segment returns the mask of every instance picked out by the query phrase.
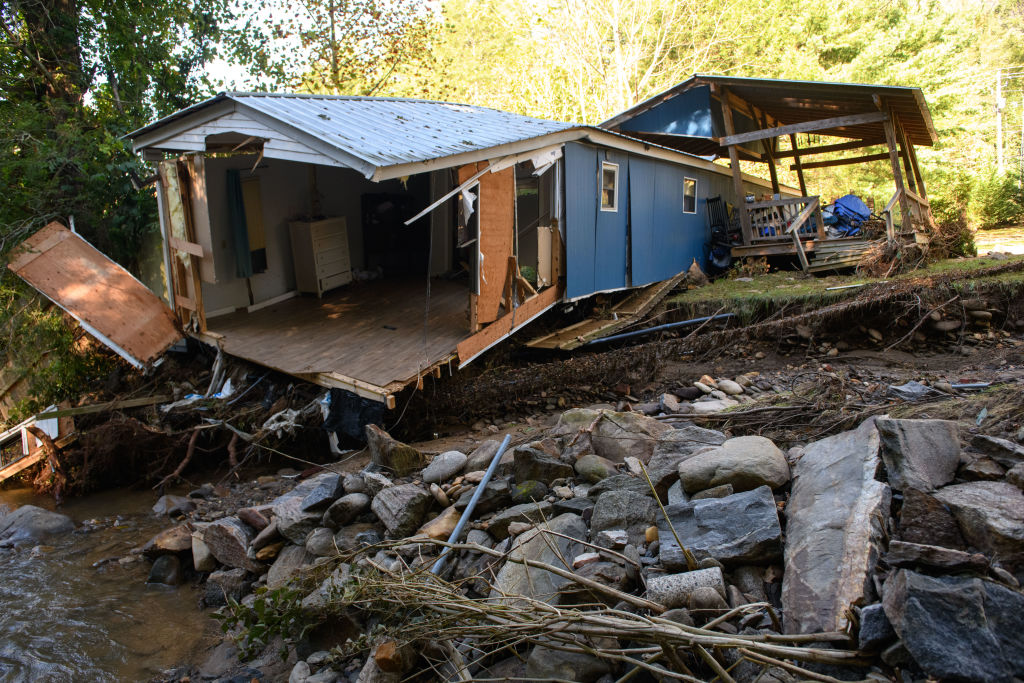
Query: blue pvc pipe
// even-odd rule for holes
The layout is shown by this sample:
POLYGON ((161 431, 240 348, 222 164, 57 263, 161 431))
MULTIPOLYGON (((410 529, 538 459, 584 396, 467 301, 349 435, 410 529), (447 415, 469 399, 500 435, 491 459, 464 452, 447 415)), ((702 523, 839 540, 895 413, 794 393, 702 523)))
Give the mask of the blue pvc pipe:
MULTIPOLYGON (((478 501, 497 468, 499 462, 510 442, 511 435, 507 434, 504 439, 485 473, 483 478, 476 488, 468 504, 459 521, 448 540, 449 545, 455 543, 470 517, 478 501)), ((449 546, 444 548, 440 556, 431 568, 431 572, 436 575, 442 569, 448 553, 452 550, 449 546)))
POLYGON ((733 312, 721 314, 665 324, 625 333, 604 337, 587 342, 584 346, 594 344, 624 339, 647 334, 658 331, 720 319, 726 319, 734 316, 733 312))

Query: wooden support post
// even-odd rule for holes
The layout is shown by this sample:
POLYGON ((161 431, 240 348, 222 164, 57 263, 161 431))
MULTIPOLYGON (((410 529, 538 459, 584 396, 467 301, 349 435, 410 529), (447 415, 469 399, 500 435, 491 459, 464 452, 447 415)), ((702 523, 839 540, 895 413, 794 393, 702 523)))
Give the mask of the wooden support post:
POLYGON ((925 199, 928 199, 924 181, 920 169, 914 147, 914 145, 908 142, 907 149, 908 150, 914 175, 917 182, 918 194, 925 199))
POLYGON ((894 130, 896 134, 908 188, 916 194, 917 188, 907 147, 908 143, 901 123, 894 111, 891 118, 893 122, 894 130))
MULTIPOLYGON (((736 205, 740 215, 742 234, 745 245, 751 244, 753 239, 749 212, 746 206, 746 194, 743 184, 738 153, 736 145, 729 145, 728 148, 733 179, 736 205)), ((728 90, 722 87, 721 98, 721 104, 726 136, 731 136, 735 134, 731 105, 729 103, 728 90)))
POLYGON ((803 171, 797 140, 797 136, 795 133, 789 135, 793 154, 795 169, 797 173, 800 191, 802 196, 808 196, 808 192, 803 171))
POLYGON ((896 190, 899 196, 899 201, 901 212, 901 218, 903 225, 903 230, 911 226, 911 216, 909 202, 906 196, 898 152, 894 127, 891 118, 887 118, 883 123, 896 190))

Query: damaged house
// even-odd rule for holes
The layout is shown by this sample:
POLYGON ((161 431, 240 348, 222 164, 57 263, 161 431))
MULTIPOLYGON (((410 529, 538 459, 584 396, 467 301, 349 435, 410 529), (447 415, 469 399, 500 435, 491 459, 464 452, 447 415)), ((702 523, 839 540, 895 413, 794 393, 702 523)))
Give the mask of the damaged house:
MULTIPOLYGON (((150 365, 178 336, 173 327, 226 353, 393 409, 396 393, 462 367, 554 307, 601 293, 620 292, 616 322, 643 313, 674 285, 692 262, 707 263, 711 222, 730 221, 729 210, 751 195, 770 196, 783 204, 800 200, 801 223, 812 224, 809 198, 779 184, 712 162, 719 148, 738 153, 745 141, 734 144, 706 120, 698 135, 676 135, 662 109, 694 98, 662 96, 597 127, 543 120, 480 107, 407 99, 248 93, 223 93, 128 134, 137 153, 155 165, 167 300, 171 310, 154 311, 137 296, 112 310, 110 298, 128 290, 124 276, 108 288, 110 262, 71 232, 54 223, 26 241, 11 267, 136 366, 150 365)), ((571 349, 578 339, 614 332, 618 324, 599 323, 532 340, 530 346, 571 349)), ((774 109, 763 119, 769 127, 786 123, 774 109)), ((739 212, 745 235, 754 240, 748 213, 739 212)), ((758 156, 761 160, 783 156, 768 145, 758 156)), ((700 100, 716 101, 713 83, 700 100)))

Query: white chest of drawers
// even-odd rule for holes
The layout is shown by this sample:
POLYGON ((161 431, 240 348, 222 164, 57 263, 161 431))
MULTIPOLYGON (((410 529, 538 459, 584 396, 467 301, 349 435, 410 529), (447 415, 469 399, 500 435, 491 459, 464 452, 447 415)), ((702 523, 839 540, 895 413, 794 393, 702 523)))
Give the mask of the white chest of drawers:
POLYGON ((289 224, 297 287, 298 291, 312 293, 322 296, 324 292, 352 281, 351 265, 348 242, 346 222, 345 217, 335 217, 312 222, 293 222, 289 224))

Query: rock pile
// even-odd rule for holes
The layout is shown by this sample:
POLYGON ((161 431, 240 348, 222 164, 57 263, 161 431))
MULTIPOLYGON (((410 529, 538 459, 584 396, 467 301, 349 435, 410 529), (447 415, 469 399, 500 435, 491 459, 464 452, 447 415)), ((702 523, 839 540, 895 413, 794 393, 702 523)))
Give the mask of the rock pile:
MULTIPOLYGON (((566 412, 543 438, 509 448, 483 492, 461 540, 465 545, 450 554, 441 575, 481 605, 574 607, 602 602, 620 612, 659 615, 658 624, 698 627, 723 637, 782 636, 800 644, 802 636, 834 651, 863 651, 870 664, 834 666, 818 673, 862 679, 870 675, 986 680, 1024 678, 1024 649, 1017 636, 1024 628, 1024 495, 1020 487, 1024 447, 1011 441, 981 436, 962 448, 955 424, 938 420, 870 419, 855 429, 784 452, 758 435, 737 437, 688 424, 673 426, 637 413, 578 408, 566 412)), ((427 571, 460 518, 499 445, 487 440, 470 453, 447 451, 430 460, 375 428, 370 435, 371 465, 360 473, 319 472, 268 502, 193 528, 175 527, 153 541, 151 555, 184 558, 205 575, 207 605, 223 605, 227 597, 253 606, 262 588, 300 587, 302 610, 315 619, 346 607, 366 571, 394 578, 427 571)), ((354 625, 366 634, 358 647, 345 646, 291 660, 290 682, 399 681, 431 651, 447 648, 445 658, 463 662, 462 678, 616 680, 630 666, 606 653, 631 646, 626 636, 590 645, 587 651, 563 652, 552 642, 523 643, 520 652, 480 656, 475 642, 411 643, 376 632, 371 622, 354 625)), ((793 673, 736 650, 716 648, 713 662, 682 649, 658 666, 714 673, 728 667, 733 680, 797 680, 793 673)), ((734 402, 747 391, 738 381, 702 381, 713 398, 693 403, 734 402)), ((221 670, 225 680, 242 670, 221 670)))

